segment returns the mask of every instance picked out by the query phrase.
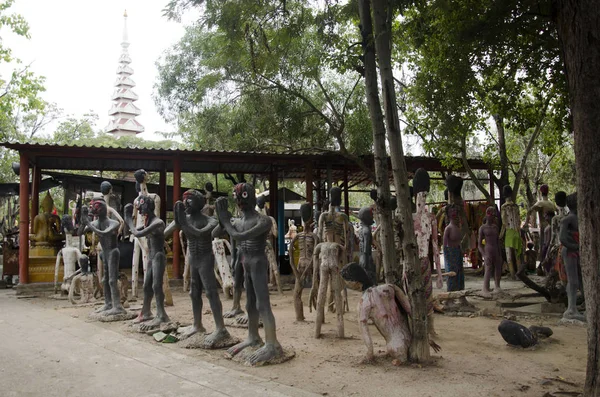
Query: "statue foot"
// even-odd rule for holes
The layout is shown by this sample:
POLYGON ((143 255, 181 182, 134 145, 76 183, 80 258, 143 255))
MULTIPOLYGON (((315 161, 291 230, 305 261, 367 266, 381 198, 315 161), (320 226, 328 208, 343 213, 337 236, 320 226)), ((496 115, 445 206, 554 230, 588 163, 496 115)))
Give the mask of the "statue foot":
POLYGON ((274 344, 266 344, 251 355, 247 360, 248 364, 255 365, 260 364, 283 355, 283 350, 280 344, 278 343, 274 344))
POLYGON ((360 363, 363 364, 373 364, 376 362, 375 358, 373 354, 367 354, 361 361, 360 363))
POLYGON ((213 348, 223 341, 231 337, 227 329, 223 328, 222 329, 218 329, 213 332, 210 334, 206 335, 205 339, 204 340, 204 345, 209 348, 213 348))
POLYGON ((568 310, 563 313, 563 319, 570 320, 577 320, 582 322, 586 322, 586 316, 580 313, 576 310, 568 310))
POLYGON ((492 293, 488 290, 482 290, 481 295, 483 298, 487 299, 491 299, 492 297, 492 293))
POLYGON ((230 311, 223 313, 223 317, 226 318, 233 318, 240 314, 241 314, 245 313, 239 308, 234 308, 230 310, 230 311))
POLYGON ((128 312, 121 306, 119 307, 115 307, 111 309, 104 312, 104 315, 109 316, 113 315, 124 314, 128 312))
POLYGON ((137 318, 132 322, 135 324, 137 324, 148 321, 153 319, 155 317, 151 314, 153 313, 144 314, 140 312, 140 313, 137 318))
POLYGON ((160 329, 160 325, 166 321, 164 321, 158 317, 155 317, 153 320, 145 322, 140 324, 139 329, 140 332, 146 332, 160 329))
POLYGON ((236 318, 236 322, 239 324, 248 324, 248 315, 246 314, 244 314, 237 317, 236 318))
POLYGON ((184 340, 197 333, 205 333, 206 329, 201 325, 197 327, 193 325, 184 328, 182 333, 180 337, 179 338, 180 340, 184 340))
POLYGON ((257 346, 263 343, 259 336, 255 340, 250 338, 244 341, 233 346, 227 350, 227 354, 231 356, 232 357, 236 355, 246 348, 250 346, 257 346))
POLYGON ((108 311, 112 309, 112 304, 106 304, 101 307, 95 310, 95 313, 100 313, 106 311, 108 311))

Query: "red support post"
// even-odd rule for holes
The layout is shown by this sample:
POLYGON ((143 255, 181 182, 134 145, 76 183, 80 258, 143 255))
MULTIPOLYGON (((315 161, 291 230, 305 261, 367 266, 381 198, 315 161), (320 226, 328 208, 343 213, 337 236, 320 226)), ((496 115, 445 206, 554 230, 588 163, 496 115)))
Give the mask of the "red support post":
MULTIPOLYGON (((174 278, 179 279, 183 277, 180 270, 180 263, 181 247, 179 237, 179 231, 175 230, 173 233, 173 274, 174 278)), ((174 200, 179 199, 181 195, 181 159, 177 157, 173 159, 173 196, 174 200)))
MULTIPOLYGON (((39 192, 41 180, 41 169, 34 163, 33 167, 31 187, 31 205, 30 216, 32 220, 39 214, 39 192)), ((33 226, 33 222, 31 222, 30 228, 34 227, 33 226)), ((33 230, 30 231, 33 233, 33 230)))
POLYGON ((345 210, 345 214, 349 217, 350 213, 349 196, 349 189, 348 174, 348 170, 345 166, 344 171, 344 194, 345 210))
POLYGON ((19 195, 19 203, 20 205, 19 214, 19 284, 28 284, 29 250, 29 156, 27 152, 20 152, 20 182, 19 186, 20 190, 19 195))

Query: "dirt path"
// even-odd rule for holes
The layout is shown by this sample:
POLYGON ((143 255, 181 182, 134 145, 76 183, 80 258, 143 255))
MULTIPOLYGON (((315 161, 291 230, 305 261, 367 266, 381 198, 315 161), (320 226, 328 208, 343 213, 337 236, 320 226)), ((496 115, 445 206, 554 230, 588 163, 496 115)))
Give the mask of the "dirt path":
MULTIPOLYGON (((360 363, 365 351, 358 329, 356 307, 360 294, 349 290, 350 312, 344 316, 347 339, 341 340, 335 339, 335 316, 326 312, 326 322, 323 328, 324 338, 313 339, 315 313, 304 312, 308 321, 300 323, 295 322, 291 291, 286 291, 284 297, 272 292, 271 301, 277 324, 278 337, 283 346, 294 348, 298 356, 289 362, 276 366, 254 368, 241 366, 226 359, 222 351, 185 350, 174 344, 160 344, 164 349, 175 349, 179 352, 209 362, 328 396, 461 396, 542 396, 548 392, 581 390, 585 377, 586 351, 586 328, 572 326, 557 326, 557 318, 518 318, 519 323, 528 326, 533 324, 551 326, 555 335, 532 349, 519 349, 508 347, 496 329, 502 317, 453 317, 435 314, 435 323, 438 334, 436 340, 443 350, 434 355, 433 365, 422 367, 417 365, 393 366, 390 359, 381 356, 384 343, 376 329, 372 330, 376 351, 380 351, 376 365, 367 365, 360 363), (548 382, 543 379, 556 377, 576 383, 578 387, 555 381, 548 382)), ((175 306, 166 308, 171 319, 185 325, 192 321, 190 297, 179 289, 173 291, 175 306)), ((32 303, 56 309, 85 321, 91 308, 73 308, 67 302, 49 299, 34 299, 32 303)), ((151 337, 131 332, 126 323, 108 323, 101 326, 150 344, 157 344, 151 337)), ((503 282, 503 288, 512 293, 523 292, 520 282, 503 282)), ((478 308, 494 307, 496 303, 475 298, 469 298, 478 308)), ((214 328, 211 313, 204 316, 204 325, 209 331, 214 328)), ((246 329, 230 328, 231 333, 242 338, 246 335, 246 329)), ((467 288, 481 283, 481 278, 469 278, 467 288)), ((231 300, 223 300, 225 310, 231 306, 231 300)), ((308 290, 304 290, 305 303, 308 290)), ((204 310, 208 309, 206 298, 204 310)))

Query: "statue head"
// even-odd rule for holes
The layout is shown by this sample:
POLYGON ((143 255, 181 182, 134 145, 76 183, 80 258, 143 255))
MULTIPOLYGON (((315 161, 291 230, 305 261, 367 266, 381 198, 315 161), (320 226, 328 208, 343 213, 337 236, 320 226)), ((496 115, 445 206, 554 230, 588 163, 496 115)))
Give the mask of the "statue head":
POLYGON ((239 183, 234 186, 233 196, 239 209, 243 211, 250 210, 254 210, 256 203, 256 195, 255 191, 254 186, 248 183, 239 183))
POLYGON ((373 286, 372 282, 366 272, 365 269, 358 264, 353 262, 344 266, 340 272, 340 273, 346 284, 350 288, 356 290, 364 291, 373 286))
POLYGON ((415 195, 416 195, 422 192, 430 192, 430 177, 427 171, 422 168, 416 170, 413 180, 413 190, 415 195))
POLYGON ((186 212, 188 214, 196 213, 201 212, 204 207, 206 203, 205 197, 198 191, 194 189, 190 189, 183 193, 183 202, 185 206, 186 212))
POLYGON ((569 211, 576 214, 577 212, 577 194, 576 192, 571 194, 566 197, 566 202, 567 206, 569 209, 569 211))
POLYGON ((567 196, 566 192, 562 191, 559 191, 555 193, 555 202, 558 207, 564 208, 567 204, 567 196))
POLYGON ((136 192, 140 193, 141 188, 141 184, 146 182, 147 174, 147 172, 143 169, 139 169, 134 172, 134 177, 136 181, 136 192))
POLYGON ((256 198, 257 205, 259 209, 263 210, 265 208, 266 202, 266 197, 263 195, 262 195, 256 198))
POLYGON ((358 213, 358 217, 362 224, 369 226, 370 226, 374 223, 372 208, 369 206, 365 206, 360 209, 358 213))
POLYGON ((459 211, 458 210, 458 206, 454 204, 448 204, 450 205, 446 205, 445 209, 447 218, 449 220, 452 222, 458 222, 458 215, 459 211))
POLYGON ((512 200, 513 192, 513 190, 511 186, 509 185, 505 185, 504 187, 503 185, 502 191, 505 198, 505 199, 509 199, 512 200))
POLYGON ((63 233, 67 234, 68 233, 73 233, 75 229, 73 223, 72 218, 69 214, 64 214, 61 218, 61 228, 63 232, 63 233))
POLYGON ((300 207, 300 213, 302 221, 303 224, 308 225, 310 222, 312 218, 312 206, 308 203, 303 203, 300 207))
POLYGON ((153 197, 143 195, 138 198, 138 210, 141 215, 145 216, 149 216, 154 214, 155 208, 155 203, 153 197))
POLYGON ((90 203, 90 207, 89 213, 93 216, 106 216, 108 211, 106 201, 102 198, 95 198, 97 199, 93 199, 90 203))
POLYGON ((206 182, 204 188, 204 190, 208 193, 209 193, 213 192, 214 188, 213 189, 213 184, 210 182, 206 182))
POLYGON ((544 197, 548 196, 549 192, 549 186, 546 184, 544 184, 540 186, 540 192, 544 197))
POLYGON ((54 202, 49 192, 47 192, 47 193, 43 200, 41 204, 41 207, 44 213, 51 213, 54 206, 54 202))
POLYGON ((495 206, 488 206, 486 210, 486 214, 485 216, 488 224, 490 224, 494 223, 494 219, 495 219, 497 215, 497 211, 495 206))
POLYGON ((446 179, 446 185, 449 192, 451 194, 455 196, 461 196, 461 192, 463 185, 463 180, 461 177, 454 175, 448 175, 446 179))
POLYGON ((103 195, 107 195, 111 193, 112 189, 112 185, 111 183, 107 181, 103 181, 100 185, 100 190, 103 195))
POLYGON ((342 192, 340 188, 336 186, 335 186, 330 189, 330 205, 334 207, 339 207, 341 204, 342 200, 341 196, 342 192))
POLYGON ((377 190, 375 189, 371 189, 370 192, 370 198, 374 201, 376 201, 378 196, 377 194, 377 190))
POLYGON ((83 274, 87 274, 90 273, 89 258, 87 255, 83 254, 82 254, 78 261, 80 267, 83 274))

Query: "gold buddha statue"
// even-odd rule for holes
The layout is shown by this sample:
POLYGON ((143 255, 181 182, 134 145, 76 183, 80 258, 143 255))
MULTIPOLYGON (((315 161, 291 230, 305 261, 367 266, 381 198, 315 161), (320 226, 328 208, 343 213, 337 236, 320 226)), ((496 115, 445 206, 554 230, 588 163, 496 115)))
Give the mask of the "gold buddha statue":
POLYGON ((60 218, 52 213, 54 206, 54 202, 49 193, 47 193, 41 204, 42 211, 34 218, 32 232, 29 236, 29 239, 32 247, 46 247, 59 246, 64 239, 64 235, 61 232, 61 225, 60 218))

